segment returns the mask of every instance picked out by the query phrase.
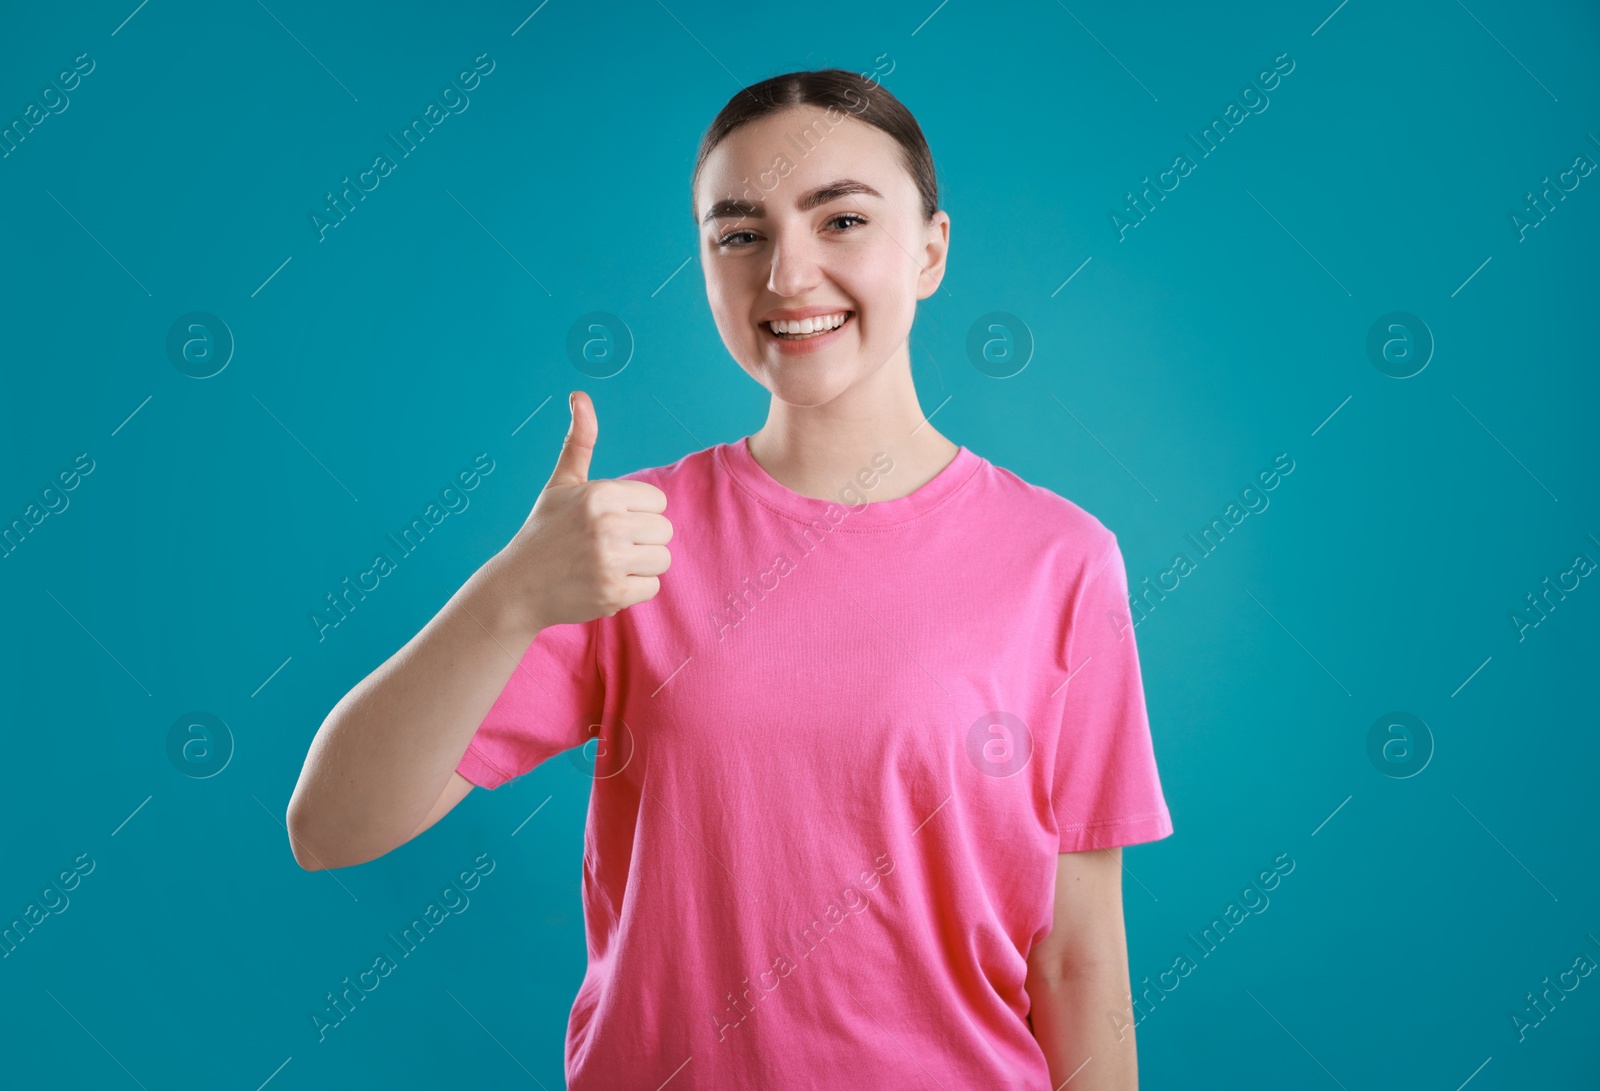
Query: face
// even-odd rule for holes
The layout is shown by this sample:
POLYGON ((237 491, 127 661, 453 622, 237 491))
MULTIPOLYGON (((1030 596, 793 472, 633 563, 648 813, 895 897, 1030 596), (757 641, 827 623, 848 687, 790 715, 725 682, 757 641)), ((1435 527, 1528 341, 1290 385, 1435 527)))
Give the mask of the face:
POLYGON ((816 406, 829 402, 898 359, 909 365, 907 342, 918 301, 936 290, 944 270, 949 218, 942 210, 925 222, 916 185, 900 161, 900 145, 886 133, 840 109, 791 107, 734 130, 707 157, 694 197, 708 300, 724 344, 741 366, 776 397, 794 406, 816 406), (784 339, 764 321, 783 311, 845 313, 849 316, 839 329, 807 338, 784 339))

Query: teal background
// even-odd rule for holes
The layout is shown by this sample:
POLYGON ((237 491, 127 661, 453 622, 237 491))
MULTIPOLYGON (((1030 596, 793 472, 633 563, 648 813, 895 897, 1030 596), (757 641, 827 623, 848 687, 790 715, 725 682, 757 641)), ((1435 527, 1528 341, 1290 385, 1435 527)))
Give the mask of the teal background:
POLYGON ((337 699, 402 645, 520 525, 555 461, 571 388, 588 390, 602 420, 593 477, 661 464, 760 427, 768 396, 729 359, 710 318, 687 206, 699 135, 738 87, 795 67, 874 68, 924 125, 953 227, 948 278, 921 307, 910 346, 922 405, 948 437, 1085 507, 1117 532, 1136 591, 1185 551, 1198 563, 1137 628, 1155 745, 1176 834, 1124 853, 1132 982, 1149 997, 1136 1034, 1147 1088, 1591 1088, 1599 1085, 1600 974, 1583 977, 1521 1041, 1512 1017, 1580 956, 1600 964, 1594 809, 1600 580, 1591 574, 1520 638, 1511 615, 1582 556, 1600 562, 1594 364, 1600 174, 1587 177, 1521 238, 1512 216, 1581 154, 1600 163, 1599 11, 1578 3, 1125 5, 1098 3, 664 5, 178 4, 10 5, 0 18, 0 119, 14 119, 80 53, 95 61, 69 101, 2 160, 0 522, 9 525, 83 452, 95 467, 0 563, 5 628, 0 919, 14 920, 81 853, 95 868, 0 964, 0 1060, 6 1085, 159 1088, 561 1086, 566 1014, 585 967, 579 885, 587 779, 558 760, 493 793, 477 792, 420 839, 356 869, 306 873, 291 858, 283 816, 310 739, 337 699), (482 452, 496 469, 349 617, 320 640, 310 614, 482 452), (463 907, 320 1042, 310 1016, 482 853, 496 864, 463 907), (310 215, 482 53, 496 66, 432 135, 320 242, 310 215), (1253 114, 1120 241, 1110 216, 1283 53, 1296 64, 1253 114), (593 311, 626 323, 633 354, 614 378, 585 376, 567 355, 568 330, 593 311), (195 311, 237 342, 222 372, 192 379, 167 354, 168 330, 195 311), (1393 379, 1367 353, 1368 330, 1393 311, 1437 344, 1423 371, 1393 379), (967 355, 974 322, 999 310, 1033 354, 1020 374, 995 379, 967 355), (1212 955, 1190 942, 1283 852, 1296 868, 1212 955), (1210 557, 1189 544, 1281 452, 1295 467, 1210 557), (221 718, 233 742, 226 767, 203 779, 203 746, 169 759, 169 728, 195 711, 221 718), (1368 752, 1397 711, 1421 718, 1432 738, 1368 752), (1197 967, 1166 993, 1157 981, 1183 952, 1197 967))

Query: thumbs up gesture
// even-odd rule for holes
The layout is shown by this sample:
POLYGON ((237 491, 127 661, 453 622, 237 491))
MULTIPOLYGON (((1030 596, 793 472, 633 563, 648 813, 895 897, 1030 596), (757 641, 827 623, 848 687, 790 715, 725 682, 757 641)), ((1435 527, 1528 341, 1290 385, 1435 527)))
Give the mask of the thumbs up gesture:
POLYGON ((589 481, 588 471, 599 428, 595 411, 589 397, 580 390, 569 397, 571 423, 553 471, 522 527, 498 556, 497 584, 512 601, 506 604, 537 627, 590 621, 653 598, 660 590, 660 576, 670 565, 671 524, 664 514, 667 497, 661 489, 645 482, 607 479, 589 481))

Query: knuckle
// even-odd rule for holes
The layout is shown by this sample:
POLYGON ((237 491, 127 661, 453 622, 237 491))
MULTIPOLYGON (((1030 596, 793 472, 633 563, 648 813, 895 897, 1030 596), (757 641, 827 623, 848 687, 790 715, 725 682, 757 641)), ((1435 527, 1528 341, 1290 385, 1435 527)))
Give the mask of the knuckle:
POLYGON ((586 513, 593 519, 612 509, 610 491, 607 487, 608 482, 588 482, 583 497, 583 506, 586 513))

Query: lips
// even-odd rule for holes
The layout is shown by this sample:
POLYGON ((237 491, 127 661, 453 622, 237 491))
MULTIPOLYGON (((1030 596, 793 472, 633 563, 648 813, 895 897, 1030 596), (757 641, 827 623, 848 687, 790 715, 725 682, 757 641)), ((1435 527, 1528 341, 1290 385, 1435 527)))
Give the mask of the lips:
POLYGON ((806 334, 785 334, 773 333, 773 327, 770 322, 760 322, 756 323, 769 338, 789 344, 802 344, 807 341, 820 341, 831 334, 837 333, 855 320, 857 314, 852 310, 844 310, 845 320, 830 330, 820 332, 816 331, 806 334))
POLYGON ((842 332, 851 327, 857 313, 852 310, 846 312, 846 319, 841 325, 829 331, 798 339, 782 337, 774 333, 767 322, 758 323, 765 340, 773 344, 780 352, 804 354, 824 347, 840 336, 842 332))

